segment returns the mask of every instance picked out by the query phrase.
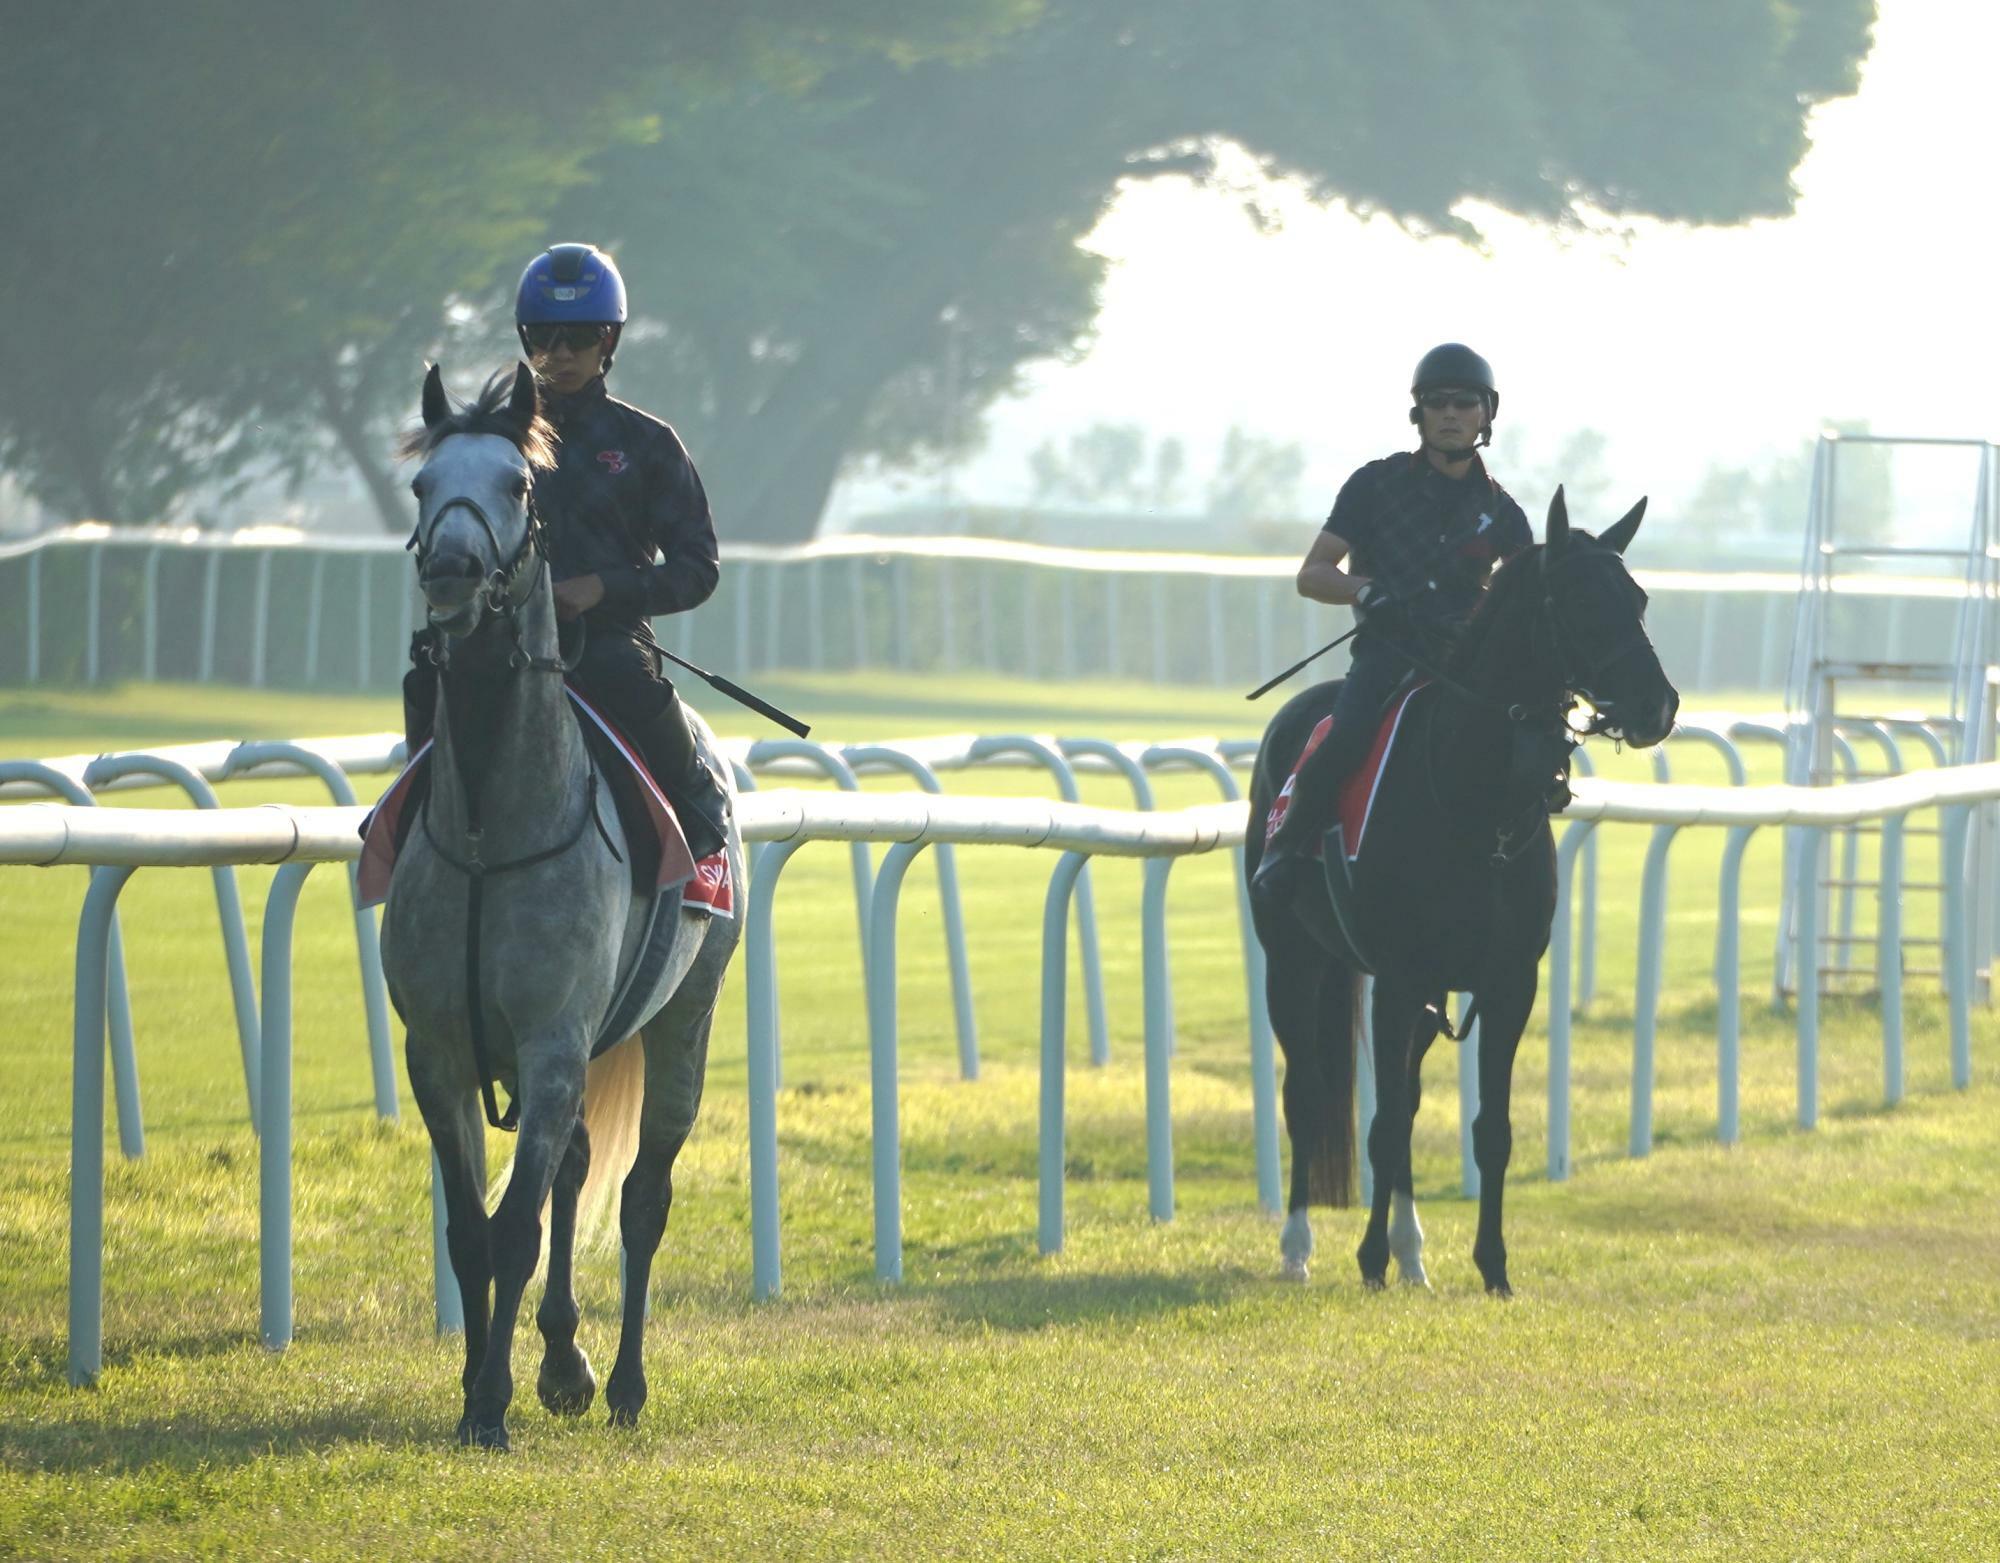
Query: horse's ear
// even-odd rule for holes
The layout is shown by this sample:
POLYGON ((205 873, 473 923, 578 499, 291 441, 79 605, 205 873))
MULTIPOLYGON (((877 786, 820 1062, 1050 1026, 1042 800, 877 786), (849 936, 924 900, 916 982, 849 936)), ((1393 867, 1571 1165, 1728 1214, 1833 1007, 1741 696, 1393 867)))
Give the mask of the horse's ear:
POLYGON ((508 418, 525 434, 532 428, 539 409, 538 390, 534 374, 527 364, 517 362, 516 373, 507 411, 508 418))
POLYGON ((1569 536, 1569 527, 1564 489, 1559 485, 1550 503, 1544 541, 1548 553, 1553 554, 1559 553, 1566 547, 1569 536))
POLYGON ((1642 497, 1627 514, 1600 536, 1598 542, 1622 555, 1636 533, 1647 507, 1648 498, 1642 497))
POLYGON ((423 383, 421 405, 423 421, 427 429, 434 428, 445 420, 450 414, 448 399, 442 384, 441 367, 433 362, 423 383))

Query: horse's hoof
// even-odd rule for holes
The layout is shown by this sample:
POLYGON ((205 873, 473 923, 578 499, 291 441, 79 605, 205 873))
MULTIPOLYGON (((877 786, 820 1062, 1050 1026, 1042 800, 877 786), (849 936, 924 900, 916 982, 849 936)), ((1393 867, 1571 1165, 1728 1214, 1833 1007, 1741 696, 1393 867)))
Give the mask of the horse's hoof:
POLYGON ((1364 1289, 1370 1292, 1383 1292, 1386 1288, 1386 1274, 1364 1274, 1362 1278, 1364 1289))
POLYGON ((597 1385, 587 1357, 580 1349, 574 1352, 574 1361, 559 1368, 546 1357, 538 1376, 537 1393, 542 1403, 551 1413, 561 1416, 577 1416, 586 1412, 594 1401, 597 1385))
POLYGON ((1433 1290, 1427 1274, 1420 1266, 1413 1270, 1403 1270, 1400 1275, 1400 1284, 1405 1288, 1427 1292, 1433 1290))
POLYGON ((459 1423, 458 1435, 461 1446, 481 1448, 492 1452, 505 1453, 510 1451, 510 1443, 504 1422, 495 1424, 477 1424, 468 1416, 459 1423))
POLYGON ((1308 1263, 1302 1259, 1288 1257, 1283 1260, 1281 1270, 1281 1278, 1287 1282, 1304 1283, 1309 1280, 1310 1273, 1308 1263))
POLYGON ((1486 1288, 1487 1296, 1503 1301, 1511 1301, 1514 1295, 1510 1286, 1506 1280, 1502 1279, 1498 1281, 1489 1281, 1486 1288))
POLYGON ((616 1427, 632 1427, 637 1425, 644 1402, 632 1405, 611 1405, 609 1413, 609 1425, 616 1427))

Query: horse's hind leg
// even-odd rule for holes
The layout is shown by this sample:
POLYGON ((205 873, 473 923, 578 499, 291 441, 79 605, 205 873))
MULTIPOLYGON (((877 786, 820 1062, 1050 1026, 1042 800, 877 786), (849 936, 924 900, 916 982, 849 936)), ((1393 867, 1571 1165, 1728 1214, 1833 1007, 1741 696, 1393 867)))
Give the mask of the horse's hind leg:
POLYGON ((637 1421, 648 1395, 643 1359, 646 1304, 653 1261, 665 1231, 672 1200, 672 1167, 692 1128, 701 1098, 713 1011, 712 995, 691 1019, 677 998, 643 1030, 646 1078, 638 1151, 621 1191, 620 1226, 625 1255, 626 1279, 619 1351, 605 1390, 612 1423, 627 1426, 637 1421))
POLYGON ((587 1357, 575 1342, 581 1315, 573 1289, 573 1261, 578 1197, 590 1167, 590 1140, 584 1121, 578 1119, 559 1167, 551 1191, 549 1269, 543 1298, 537 1314, 537 1324, 546 1344, 537 1382, 537 1395, 547 1410, 559 1415, 579 1415, 587 1410, 595 1397, 597 1382, 587 1357))
POLYGON ((522 1297, 540 1258, 541 1212, 577 1124, 585 1076, 585 1047, 577 1040, 519 1050, 522 1114, 513 1172, 492 1221, 494 1286, 493 1325, 484 1360, 473 1386, 462 1441, 503 1450, 509 1447, 505 1419, 513 1391, 510 1355, 522 1297))
MULTIPOLYGON (((1424 1236, 1414 1202, 1413 1173, 1410 1158, 1404 1158, 1403 1178, 1391 1194, 1388 1242, 1403 1284, 1428 1289, 1430 1283, 1423 1261, 1424 1236)), ((1412 1126, 1421 1106, 1422 1094, 1421 1070, 1425 1057, 1438 1033, 1438 1027, 1427 1017, 1420 1017, 1409 1051, 1406 1083, 1412 1126)))

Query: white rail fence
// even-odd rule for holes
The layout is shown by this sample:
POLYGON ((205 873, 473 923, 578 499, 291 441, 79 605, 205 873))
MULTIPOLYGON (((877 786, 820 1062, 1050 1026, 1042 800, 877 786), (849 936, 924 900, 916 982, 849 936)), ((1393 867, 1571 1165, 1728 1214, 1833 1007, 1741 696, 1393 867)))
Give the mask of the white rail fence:
MULTIPOLYGON (((740 804, 745 838, 761 845, 746 905, 754 1293, 766 1298, 780 1286, 776 985, 768 917, 784 862, 807 840, 885 843, 889 847, 869 889, 865 958, 873 1107, 875 1266, 883 1280, 900 1279, 902 1257, 896 1007, 897 917, 902 877, 926 846, 1033 845, 1060 851, 1046 900, 1042 989, 1039 1240, 1045 1253, 1062 1245, 1066 939, 1071 891, 1091 856, 1120 855, 1147 859, 1141 926, 1149 1207, 1159 1220, 1173 1217, 1170 1085, 1171 1016, 1164 913, 1168 874, 1175 858, 1239 845, 1245 823, 1240 802, 1148 813, 1095 809, 1061 800, 774 791, 747 795, 740 804)), ((0 810, 0 864, 92 866, 77 941, 73 1062, 70 1374, 77 1383, 92 1381, 101 1369, 104 1084, 112 927, 119 893, 136 868, 281 864, 264 912, 256 1043, 244 1060, 259 1132, 263 1339, 278 1348, 291 1339, 291 933, 298 892, 316 862, 353 862, 359 808, 282 806, 188 812, 34 804, 0 810)), ((1797 871, 1806 883, 1835 833, 1865 820, 1881 820, 1885 836, 1881 921, 1883 954, 1899 949, 1901 830, 1912 811, 1942 811, 1945 971, 1953 1084, 1969 1084, 1972 958, 1965 844, 1973 808, 2000 797, 2000 765, 1927 771, 1835 789, 1670 787, 1579 779, 1559 850, 1560 904, 1567 913, 1580 846, 1603 823, 1642 823, 1666 831, 1713 825, 1729 832, 1719 906, 1718 1134, 1736 1137, 1740 944, 1736 929, 1742 847, 1755 829, 1778 826, 1803 833, 1797 871)), ((1649 1152, 1665 851, 1649 854, 1643 899, 1631 1107, 1633 1155, 1649 1152)), ((1557 1180, 1569 1175, 1571 928, 1558 916, 1550 972, 1549 1172, 1557 1180)), ((1275 1071, 1267 1039, 1259 1051, 1253 1030, 1252 1079, 1260 1199, 1275 1207, 1275 1071)), ((1818 1119, 1818 999, 1809 984, 1797 1007, 1797 1121, 1811 1128, 1818 1119)), ((1903 1089, 1900 962, 1883 960, 1884 1100, 1898 1101, 1903 1089)), ((121 1133, 140 1108, 129 1030, 123 1059, 112 1036, 121 1133)), ((458 1302, 437 1232, 438 1323, 453 1326, 458 1302)), ((1461 1121, 1477 1112, 1476 1081, 1461 1070, 1461 1121)), ((1372 1080, 1361 1078, 1363 1128, 1371 1109, 1372 1080)), ((264 754, 243 765, 277 765, 283 757, 264 754)), ((1810 911, 1799 936, 1814 938, 1810 911)))
MULTIPOLYGON (((1248 685, 1338 633, 1346 615, 1299 598, 1291 586, 1298 558, 1063 549, 991 539, 854 536, 791 547, 725 545, 726 585, 703 609, 658 622, 664 645, 744 674, 772 668, 979 671, 1038 677, 1111 676, 1169 684, 1248 685)), ((87 522, 0 547, 0 624, 19 627, 0 635, 0 685, 166 678, 311 688, 386 689, 401 675, 418 612, 411 569, 397 538, 323 535, 273 527, 218 534, 186 528, 114 528, 87 522)), ((1790 573, 1640 571, 1654 602, 1650 623, 1666 661, 1687 672, 1690 688, 1781 688, 1800 584, 1790 573)), ((1937 660, 1951 655, 1950 627, 1935 602, 1963 595, 1962 581, 1893 577, 1843 585, 1839 608, 1849 643, 1881 645, 1886 660, 1937 660)))

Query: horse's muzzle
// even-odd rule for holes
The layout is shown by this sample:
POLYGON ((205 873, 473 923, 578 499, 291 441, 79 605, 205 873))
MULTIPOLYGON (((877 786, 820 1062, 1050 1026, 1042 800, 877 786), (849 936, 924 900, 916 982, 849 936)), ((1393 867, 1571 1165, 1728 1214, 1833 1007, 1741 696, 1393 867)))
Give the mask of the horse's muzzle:
POLYGON ((433 556, 426 561, 420 577, 420 587, 434 621, 454 617, 470 607, 483 582, 483 571, 480 561, 470 553, 452 553, 433 556))

